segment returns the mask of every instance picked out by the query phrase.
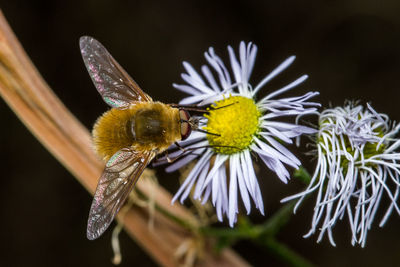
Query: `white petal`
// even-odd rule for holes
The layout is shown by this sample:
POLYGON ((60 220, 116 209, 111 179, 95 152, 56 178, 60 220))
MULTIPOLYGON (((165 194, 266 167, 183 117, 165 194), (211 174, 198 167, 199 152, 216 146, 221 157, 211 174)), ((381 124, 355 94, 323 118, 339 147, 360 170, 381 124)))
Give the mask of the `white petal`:
POLYGON ((290 66, 295 59, 295 56, 292 56, 288 58, 276 68, 268 75, 257 85, 253 91, 253 95, 254 95, 268 82, 272 79, 289 66, 290 66))
POLYGON ((261 102, 264 100, 270 99, 291 89, 295 87, 306 80, 308 77, 308 75, 303 75, 291 83, 280 89, 275 91, 272 93, 266 96, 261 102))
POLYGON ((248 44, 248 71, 246 79, 249 80, 253 69, 257 52, 257 46, 253 44, 249 43, 251 44, 248 44))
MULTIPOLYGON (((211 152, 204 154, 199 161, 193 168, 190 173, 181 186, 178 191, 175 195, 172 200, 172 203, 174 203, 179 196, 187 186, 191 183, 192 179, 197 179, 197 176, 198 174, 202 169, 206 163, 207 163, 210 156, 211 152)), ((182 203, 184 199, 181 199, 181 201, 182 203)))
POLYGON ((249 214, 251 210, 251 205, 250 200, 246 186, 244 180, 244 176, 241 170, 239 160, 239 155, 235 154, 236 155, 232 155, 230 159, 230 164, 235 165, 236 165, 237 178, 238 180, 241 197, 247 211, 247 214, 249 214))
POLYGON ((218 170, 222 164, 224 164, 228 157, 229 156, 225 155, 216 154, 216 156, 214 164, 211 170, 208 174, 206 179, 202 187, 204 190, 204 187, 208 185, 212 179, 215 174, 218 170))
POLYGON ((214 95, 200 94, 202 95, 198 95, 187 97, 182 99, 179 103, 183 105, 194 104, 195 104, 209 97, 211 97, 214 95))
POLYGON ((202 69, 203 75, 206 77, 212 88, 217 93, 221 91, 221 90, 217 84, 208 66, 204 65, 203 64, 202 69))
POLYGON ((175 84, 174 82, 173 87, 174 87, 179 90, 185 93, 193 95, 197 95, 201 93, 202 92, 200 92, 191 86, 187 85, 183 85, 175 84))
POLYGON ((211 151, 206 155, 206 164, 201 171, 196 184, 193 196, 194 199, 200 199, 204 189, 203 187, 204 181, 208 173, 210 165, 210 159, 213 154, 211 151))
POLYGON ((208 53, 205 53, 205 57, 210 65, 214 68, 218 75, 219 81, 222 88, 225 89, 231 85, 231 79, 228 71, 223 62, 215 53, 213 48, 211 46, 208 53))
POLYGON ((230 175, 229 194, 229 210, 228 214, 229 224, 232 228, 236 221, 237 205, 237 177, 236 168, 237 167, 232 164, 230 166, 230 175))

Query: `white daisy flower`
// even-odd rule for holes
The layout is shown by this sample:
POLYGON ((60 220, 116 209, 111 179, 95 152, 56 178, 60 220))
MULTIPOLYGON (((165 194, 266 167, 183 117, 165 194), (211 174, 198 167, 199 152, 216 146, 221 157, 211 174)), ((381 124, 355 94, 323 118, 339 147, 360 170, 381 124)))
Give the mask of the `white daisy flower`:
POLYGON ((344 108, 340 107, 325 110, 319 114, 319 130, 316 141, 318 161, 316 169, 308 187, 304 192, 287 198, 281 201, 288 201, 296 198, 300 198, 294 210, 294 212, 307 194, 317 191, 315 207, 310 231, 304 237, 308 237, 319 230, 318 243, 327 232, 330 243, 335 246, 332 231, 337 221, 342 219, 346 214, 352 233, 352 245, 358 244, 365 245, 367 233, 371 226, 383 195, 388 196, 391 203, 380 224, 383 226, 393 209, 400 212, 396 202, 399 193, 400 177, 400 154, 395 151, 400 146, 400 140, 394 138, 400 127, 391 125, 387 115, 378 113, 369 105, 365 108, 359 105, 346 104, 344 108))
POLYGON ((173 202, 179 198, 182 203, 194 187, 194 198, 206 202, 210 196, 219 220, 222 221, 225 213, 232 227, 236 221, 238 210, 238 191, 248 214, 251 209, 251 198, 257 208, 264 215, 263 200, 253 166, 251 153, 258 155, 267 166, 286 184, 290 176, 284 164, 297 168, 302 164, 282 143, 291 144, 293 139, 303 134, 316 133, 312 128, 274 120, 279 117, 288 116, 300 116, 315 112, 319 104, 307 101, 319 92, 310 92, 302 96, 278 99, 272 99, 307 80, 307 74, 256 102, 255 97, 258 91, 268 82, 291 64, 295 60, 294 56, 288 58, 253 88, 248 81, 255 62, 257 47, 251 43, 247 44, 241 41, 238 61, 232 48, 228 47, 233 78, 221 59, 217 56, 212 47, 204 54, 209 66, 205 65, 201 68, 204 78, 187 62, 183 63, 187 73, 182 74, 182 78, 188 84, 182 85, 174 84, 174 87, 190 95, 182 100, 180 104, 212 104, 212 107, 200 123, 200 128, 217 135, 195 132, 186 140, 179 144, 186 148, 202 147, 191 153, 186 154, 179 160, 168 167, 166 171, 175 171, 198 157, 198 161, 174 197, 173 202))

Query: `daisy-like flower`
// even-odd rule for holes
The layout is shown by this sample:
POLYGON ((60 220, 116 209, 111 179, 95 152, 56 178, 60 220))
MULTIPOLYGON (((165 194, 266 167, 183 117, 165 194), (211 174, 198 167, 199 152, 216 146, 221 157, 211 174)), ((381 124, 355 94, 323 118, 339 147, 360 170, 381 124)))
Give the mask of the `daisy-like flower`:
POLYGON ((319 232, 318 243, 327 232, 330 243, 335 246, 332 231, 337 221, 342 219, 346 216, 349 222, 352 235, 351 241, 353 245, 358 244, 365 245, 367 233, 371 226, 383 195, 387 195, 391 203, 379 226, 384 224, 393 210, 400 212, 396 202, 399 193, 400 177, 400 154, 395 151, 400 145, 400 140, 395 138, 400 126, 391 125, 387 115, 377 113, 368 103, 367 108, 349 103, 342 107, 327 109, 319 114, 319 129, 316 140, 318 163, 314 174, 307 189, 303 192, 285 199, 283 201, 299 198, 295 211, 306 195, 316 191, 317 195, 311 229, 304 237, 308 237, 315 233, 318 228, 319 232))
POLYGON ((200 120, 200 128, 214 134, 206 134, 199 132, 195 132, 186 140, 179 144, 188 149, 199 147, 192 153, 185 154, 182 158, 168 167, 166 171, 173 171, 178 169, 197 158, 197 162, 174 197, 173 202, 179 198, 183 203, 194 186, 194 198, 205 202, 211 197, 212 202, 215 207, 218 219, 222 222, 224 213, 228 218, 231 227, 236 222, 238 210, 238 191, 248 214, 251 209, 251 198, 257 208, 264 215, 263 200, 253 166, 251 153, 258 155, 267 166, 286 184, 290 176, 284 164, 296 168, 300 167, 300 161, 287 149, 281 143, 291 144, 293 139, 303 134, 315 133, 315 130, 305 126, 276 121, 277 117, 292 116, 300 116, 314 112, 319 104, 307 101, 312 97, 317 96, 318 92, 310 92, 302 96, 278 99, 274 98, 298 85, 308 78, 306 74, 291 83, 256 102, 255 97, 259 90, 268 82, 291 64, 295 60, 294 56, 288 58, 269 74, 254 88, 250 85, 249 80, 255 62, 257 47, 251 43, 247 44, 241 41, 238 60, 232 48, 228 47, 233 78, 221 59, 217 56, 212 47, 204 54, 209 66, 205 65, 201 68, 203 77, 187 62, 183 63, 187 73, 182 74, 182 78, 188 84, 182 85, 174 84, 174 87, 190 95, 182 100, 179 104, 213 104, 204 120, 200 120))

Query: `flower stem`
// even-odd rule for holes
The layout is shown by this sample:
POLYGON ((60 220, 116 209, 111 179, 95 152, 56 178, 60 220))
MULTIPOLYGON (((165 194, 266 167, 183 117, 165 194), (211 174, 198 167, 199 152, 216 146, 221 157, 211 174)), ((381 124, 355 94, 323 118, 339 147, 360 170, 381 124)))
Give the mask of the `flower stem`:
POLYGON ((293 266, 300 267, 313 266, 313 264, 291 249, 274 238, 267 238, 262 241, 263 242, 258 241, 259 244, 262 245, 267 248, 269 252, 273 254, 278 258, 287 263, 288 265, 293 266))
POLYGON ((301 181, 305 184, 307 185, 309 184, 311 180, 311 176, 307 170, 302 166, 300 166, 299 169, 295 170, 293 174, 293 176, 301 181))
POLYGON ((294 208, 295 203, 293 200, 282 207, 271 217, 263 224, 259 226, 262 228, 262 236, 274 236, 288 223, 289 219, 292 214, 293 206, 294 208))

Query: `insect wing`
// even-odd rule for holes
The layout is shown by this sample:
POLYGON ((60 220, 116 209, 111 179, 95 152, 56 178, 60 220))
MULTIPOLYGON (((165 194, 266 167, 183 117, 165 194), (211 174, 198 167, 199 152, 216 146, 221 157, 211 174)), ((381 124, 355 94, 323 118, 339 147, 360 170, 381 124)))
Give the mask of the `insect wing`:
POLYGON ((113 155, 107 163, 104 171, 100 178, 90 210, 87 229, 87 238, 91 240, 98 238, 109 226, 119 210, 122 206, 129 195, 135 184, 145 168, 155 155, 155 153, 150 151, 143 153, 132 150, 125 148, 127 149, 122 149, 113 155))
POLYGON ((152 101, 151 97, 144 93, 136 83, 117 62, 99 41, 89 36, 84 36, 80 38, 80 46, 81 52, 85 65, 96 88, 107 104, 114 108, 125 109, 133 102, 145 102, 152 101))

